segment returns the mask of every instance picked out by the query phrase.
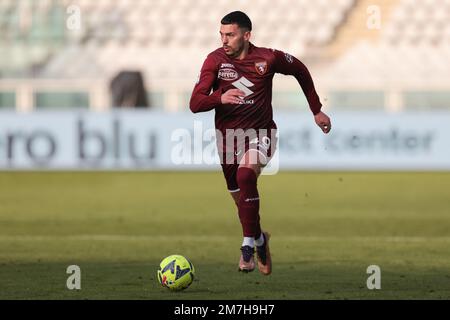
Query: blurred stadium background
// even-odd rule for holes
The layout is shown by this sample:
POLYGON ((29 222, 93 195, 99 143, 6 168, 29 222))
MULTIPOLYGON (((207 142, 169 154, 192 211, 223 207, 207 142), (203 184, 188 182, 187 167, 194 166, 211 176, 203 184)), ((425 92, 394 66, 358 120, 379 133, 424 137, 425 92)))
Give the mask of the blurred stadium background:
MULTIPOLYGON (((297 56, 309 66, 326 107, 331 110, 356 109, 385 110, 389 112, 416 110, 448 110, 450 103, 450 2, 446 0, 332 0, 304 1, 282 0, 275 3, 267 0, 254 1, 218 0, 212 6, 210 1, 119 0, 115 1, 64 0, 2 0, 0 6, 0 107, 28 111, 49 108, 88 108, 94 110, 110 109, 109 81, 121 70, 138 70, 143 72, 152 107, 174 112, 185 110, 195 80, 206 54, 220 46, 218 31, 219 22, 224 13, 237 9, 247 12, 254 22, 253 42, 258 45, 278 48, 297 56), (370 21, 374 18, 380 10, 381 24, 370 21), (73 21, 79 12, 81 21, 73 21)), ((294 80, 280 77, 275 83, 274 107, 292 110, 304 109, 305 102, 294 80)))
MULTIPOLYGON (((450 0, 214 0, 0 0, 0 267, 1 299, 34 298, 242 299, 365 298, 449 298, 450 184, 450 135, 447 128, 450 120, 450 0), (220 171, 215 166, 213 172, 72 172, 77 169, 172 169, 164 141, 174 128, 192 127, 194 118, 212 122, 213 115, 191 115, 187 104, 205 55, 220 46, 219 21, 226 13, 236 10, 247 12, 253 22, 252 43, 287 51, 302 60, 310 69, 326 113, 331 115, 335 126, 329 137, 323 137, 311 119, 306 101, 294 78, 275 76, 273 102, 275 117, 280 113, 279 128, 286 128, 280 151, 289 160, 286 169, 297 170, 261 178, 263 222, 272 232, 275 270, 271 278, 237 275, 235 269, 240 241, 240 228, 220 171), (160 259, 175 252, 188 256, 196 267, 199 280, 184 294, 169 295, 156 285, 155 271, 160 259), (130 98, 148 105, 138 110, 120 108, 119 116, 109 114, 117 106, 110 88, 121 71, 141 72, 144 98, 130 98), (117 162, 119 130, 157 140, 156 155, 150 149, 147 162, 117 162), (80 293, 68 291, 65 287, 67 265, 79 263, 87 278, 80 293), (378 263, 383 271, 382 290, 378 292, 366 290, 366 267, 378 263), (329 169, 400 170, 409 172, 321 172, 329 169), (100 135, 111 137, 108 161, 96 162, 106 147, 100 135), (83 149, 67 151, 76 139, 90 145, 83 149), (90 153, 92 162, 71 162, 73 157, 90 153), (40 169, 69 169, 55 174, 40 169), (166 165, 153 161, 162 155, 166 165), (66 157, 60 161, 56 150, 66 157)), ((140 79, 132 74, 131 85, 140 79)))

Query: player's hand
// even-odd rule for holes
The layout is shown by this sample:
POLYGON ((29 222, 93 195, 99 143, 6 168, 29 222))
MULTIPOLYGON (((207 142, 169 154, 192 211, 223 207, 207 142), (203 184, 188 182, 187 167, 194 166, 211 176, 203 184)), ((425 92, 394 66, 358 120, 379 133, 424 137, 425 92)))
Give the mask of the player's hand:
POLYGON ((221 103, 224 104, 241 104, 244 102, 243 99, 244 95, 245 97, 245 93, 242 91, 238 89, 231 89, 222 94, 221 99, 221 103))
POLYGON ((320 112, 314 116, 316 124, 320 127, 325 134, 327 134, 330 132, 331 128, 331 123, 330 119, 325 113, 321 112, 320 112))

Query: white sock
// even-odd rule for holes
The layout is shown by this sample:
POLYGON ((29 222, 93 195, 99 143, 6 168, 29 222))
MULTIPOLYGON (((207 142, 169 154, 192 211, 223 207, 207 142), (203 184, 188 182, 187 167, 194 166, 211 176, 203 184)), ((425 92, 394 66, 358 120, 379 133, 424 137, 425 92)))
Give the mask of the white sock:
POLYGON ((256 246, 262 246, 264 243, 264 239, 263 234, 262 232, 259 238, 260 239, 255 239, 254 243, 255 243, 256 246))
POLYGON ((249 246, 253 248, 254 246, 254 238, 252 237, 244 237, 243 241, 242 246, 249 246))

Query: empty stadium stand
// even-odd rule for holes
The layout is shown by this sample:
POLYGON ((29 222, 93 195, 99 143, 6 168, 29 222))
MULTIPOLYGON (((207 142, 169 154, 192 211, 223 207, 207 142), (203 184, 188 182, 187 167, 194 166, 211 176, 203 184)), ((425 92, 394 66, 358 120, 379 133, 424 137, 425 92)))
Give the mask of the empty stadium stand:
MULTIPOLYGON (((383 108, 393 111, 405 109, 417 100, 436 108, 450 106, 446 92, 450 91, 450 65, 448 61, 450 50, 450 0, 280 0, 275 2, 267 0, 252 1, 240 0, 96 0, 1 0, 0 6, 0 106, 14 103, 18 109, 29 110, 36 106, 36 89, 88 92, 88 99, 73 99, 74 103, 85 100, 93 109, 104 109, 108 103, 107 90, 102 89, 119 70, 138 70, 143 72, 155 100, 151 105, 163 105, 168 110, 184 109, 190 91, 206 54, 221 45, 218 33, 220 17, 233 10, 244 10, 251 17, 254 25, 253 40, 257 45, 278 48, 293 54, 305 61, 312 71, 319 90, 329 108, 352 107, 383 108), (377 30, 367 28, 368 6, 377 6, 381 13, 381 28, 377 30), (441 98, 426 100, 435 93, 441 98), (362 103, 361 94, 369 99, 366 103, 362 103), (22 79, 28 79, 28 85, 24 84, 22 79), (79 19, 79 29, 74 19, 79 19)), ((275 83, 274 104, 286 107, 305 104, 295 82, 280 76, 275 83)))

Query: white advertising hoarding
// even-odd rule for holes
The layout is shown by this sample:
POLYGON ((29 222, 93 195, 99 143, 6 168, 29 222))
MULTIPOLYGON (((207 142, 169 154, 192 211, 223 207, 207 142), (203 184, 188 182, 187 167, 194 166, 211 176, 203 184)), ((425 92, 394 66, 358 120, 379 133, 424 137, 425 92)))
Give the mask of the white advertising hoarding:
MULTIPOLYGON (((56 112, 44 111, 25 114, 4 111, 0 113, 0 170, 176 170, 219 169, 219 159, 215 151, 214 134, 214 112, 202 114, 181 113, 171 114, 139 110, 123 111, 109 112, 67 111, 56 112)), ((450 170, 450 132, 446 129, 450 122, 450 113, 406 113, 396 114, 357 112, 330 112, 333 126, 330 134, 324 135, 316 125, 310 113, 282 113, 275 111, 275 117, 279 130, 279 142, 276 169, 359 170, 450 170)))

